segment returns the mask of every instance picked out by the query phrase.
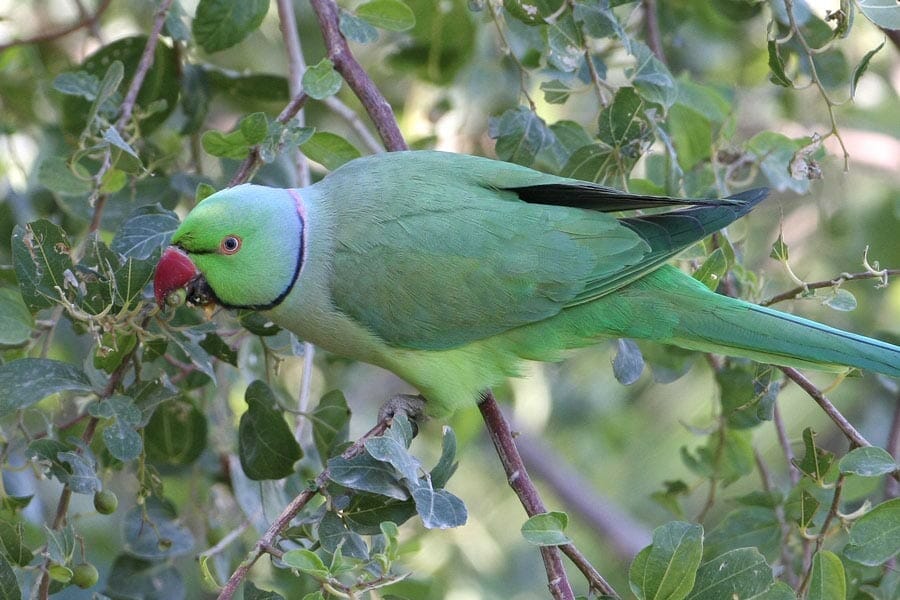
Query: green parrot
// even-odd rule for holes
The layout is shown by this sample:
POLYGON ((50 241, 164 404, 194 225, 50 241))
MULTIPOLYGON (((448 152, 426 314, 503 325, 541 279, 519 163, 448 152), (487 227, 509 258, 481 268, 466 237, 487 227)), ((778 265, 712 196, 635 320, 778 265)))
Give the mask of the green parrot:
POLYGON ((184 219, 158 263, 154 281, 156 299, 161 305, 177 289, 185 289, 189 303, 258 310, 274 323, 331 352, 386 368, 414 385, 427 400, 430 412, 439 416, 478 402, 484 391, 518 373, 523 361, 559 361, 567 349, 586 346, 611 337, 637 338, 780 365, 838 371, 850 366, 900 378, 900 347, 711 292, 706 286, 666 262, 677 253, 749 212, 768 192, 760 188, 723 199, 691 200, 630 194, 591 183, 549 175, 525 167, 479 157, 428 151, 384 153, 351 161, 313 185, 299 189, 279 189, 246 184, 215 193, 198 204, 184 219), (674 206, 672 211, 623 217, 609 213, 674 206))

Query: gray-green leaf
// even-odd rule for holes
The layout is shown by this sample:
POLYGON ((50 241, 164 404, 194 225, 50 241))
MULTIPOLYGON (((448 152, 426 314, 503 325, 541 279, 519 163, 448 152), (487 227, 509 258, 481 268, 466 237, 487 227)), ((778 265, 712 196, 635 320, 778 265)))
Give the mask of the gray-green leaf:
POLYGON ((340 75, 334 69, 334 65, 329 59, 325 58, 315 65, 308 68, 302 78, 302 86, 304 91, 311 97, 315 99, 320 100, 335 94, 339 91, 342 85, 343 81, 340 75))
POLYGON ((261 24, 269 8, 270 0, 200 0, 192 26, 193 33, 196 41, 207 52, 214 52, 228 48, 240 42, 261 24))
POLYGON ((71 364, 49 359, 25 358, 0 365, 0 418, 13 412, 32 405, 42 400, 51 394, 64 391, 87 392, 91 390, 90 382, 82 370, 71 364))
POLYGON ((15 346, 23 344, 29 339, 34 323, 33 317, 24 302, 21 293, 16 289, 8 287, 0 287, 0 346, 15 346))
POLYGON ((847 597, 846 580, 843 564, 837 555, 829 551, 822 550, 816 553, 813 559, 812 570, 806 600, 843 600, 847 597))
POLYGON ((703 530, 701 526, 682 522, 671 522, 654 530, 652 545, 641 551, 635 559, 629 571, 629 583, 632 590, 640 600, 680 600, 688 594, 694 584, 697 569, 700 564, 703 546, 703 530))
POLYGON ((841 473, 859 475, 865 477, 874 477, 890 473, 897 470, 898 466, 892 456, 884 449, 872 446, 856 448, 844 456, 839 463, 841 473))
POLYGON ((882 503, 864 515, 851 526, 850 533, 850 540, 843 552, 845 557, 855 562, 870 566, 881 565, 900 552, 900 497, 882 503))
POLYGON ((274 393, 264 382, 257 380, 250 384, 245 394, 245 399, 249 406, 248 410, 242 415, 239 424, 239 453, 241 464, 246 475, 252 480, 279 479, 292 474, 294 463, 302 457, 302 452, 281 412, 277 410, 274 393))
POLYGON ((720 600, 724 598, 750 598, 764 592, 771 587, 774 581, 771 569, 762 555, 754 548, 740 548, 718 556, 702 564, 698 570, 694 587, 687 597, 690 600, 720 600))
POLYGON ((540 546, 553 546, 571 543, 571 539, 564 533, 568 523, 568 517, 566 513, 553 511, 536 515, 528 519, 521 527, 521 532, 526 541, 533 545, 540 546))
POLYGON ((372 0, 357 7, 356 15, 375 27, 392 31, 405 31, 415 26, 415 16, 411 8, 400 0, 372 0))

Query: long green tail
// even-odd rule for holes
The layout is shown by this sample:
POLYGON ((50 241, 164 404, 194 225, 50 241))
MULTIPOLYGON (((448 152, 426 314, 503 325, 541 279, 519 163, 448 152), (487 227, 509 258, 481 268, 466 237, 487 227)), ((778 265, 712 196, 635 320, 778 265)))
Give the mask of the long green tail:
POLYGON ((672 267, 664 267, 597 303, 627 319, 618 323, 622 336, 651 339, 691 349, 744 357, 770 364, 834 371, 849 366, 900 378, 900 347, 884 342, 837 329, 806 319, 711 292, 700 283, 672 267))

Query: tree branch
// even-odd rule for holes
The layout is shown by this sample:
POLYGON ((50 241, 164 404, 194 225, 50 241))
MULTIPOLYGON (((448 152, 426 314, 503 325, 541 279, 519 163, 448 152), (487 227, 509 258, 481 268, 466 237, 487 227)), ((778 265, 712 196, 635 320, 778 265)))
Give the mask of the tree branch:
POLYGON ((868 271, 853 273, 844 273, 834 279, 807 283, 778 294, 766 300, 760 302, 760 306, 769 306, 782 301, 801 298, 803 294, 811 290, 833 287, 847 281, 880 278, 884 279, 886 277, 900 274, 900 269, 886 269, 878 272, 868 271))
MULTIPOLYGON (((228 186, 231 187, 249 181, 262 163, 259 146, 255 146, 251 149, 247 158, 242 162, 229 182, 228 186)), ((285 124, 293 118, 303 107, 308 99, 308 96, 302 92, 291 100, 281 112, 276 119, 279 123, 285 124)))
POLYGON ((665 64, 667 61, 663 50, 657 10, 657 4, 656 0, 642 0, 642 4, 644 13, 644 19, 647 35, 648 46, 656 57, 658 59, 665 64))
POLYGON ((386 148, 390 151, 406 150, 408 147, 398 127, 392 108, 372 80, 353 56, 347 43, 340 31, 337 4, 332 0, 309 0, 317 16, 329 58, 365 108, 373 122, 386 148))
MULTIPOLYGON (((252 567, 259 558, 270 549, 275 547, 276 540, 298 514, 327 483, 330 473, 327 467, 316 477, 313 487, 302 492, 292 500, 272 523, 247 556, 232 574, 217 597, 218 600, 230 600, 235 594, 252 567)), ((383 418, 371 429, 357 440, 341 456, 348 460, 358 455, 363 451, 365 443, 369 438, 382 435, 390 426, 394 416, 390 415, 383 418)))
POLYGON ((873 445, 865 439, 819 389, 808 379, 798 371, 791 367, 778 367, 783 372, 812 398, 818 403, 823 410, 853 444, 856 447, 863 447, 873 445))
POLYGON ((32 44, 50 41, 58 39, 85 27, 93 28, 99 19, 111 4, 111 0, 103 0, 94 13, 85 15, 79 20, 66 27, 52 31, 41 33, 28 38, 13 40, 4 44, 0 44, 0 53, 14 46, 32 44))

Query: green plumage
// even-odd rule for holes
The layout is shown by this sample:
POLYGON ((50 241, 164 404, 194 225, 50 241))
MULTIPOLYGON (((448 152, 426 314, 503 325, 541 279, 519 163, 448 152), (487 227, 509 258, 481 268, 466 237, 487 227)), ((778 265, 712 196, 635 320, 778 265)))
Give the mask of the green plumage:
POLYGON ((353 161, 311 187, 292 191, 244 185, 212 195, 191 212, 173 238, 197 266, 223 305, 265 307, 271 320, 326 349, 390 369, 416 386, 429 401, 433 413, 444 413, 476 402, 481 391, 517 373, 522 360, 558 360, 565 349, 588 345, 610 336, 649 339, 695 349, 742 356, 769 363, 836 370, 848 365, 900 377, 900 348, 717 294, 664 262, 690 245, 745 214, 766 195, 760 189, 722 200, 690 200, 637 196, 488 159, 433 152, 383 154, 353 161), (232 256, 218 252, 224 235, 240 235, 242 248, 232 256), (611 212, 660 207, 677 208, 666 213, 618 218, 611 212))

